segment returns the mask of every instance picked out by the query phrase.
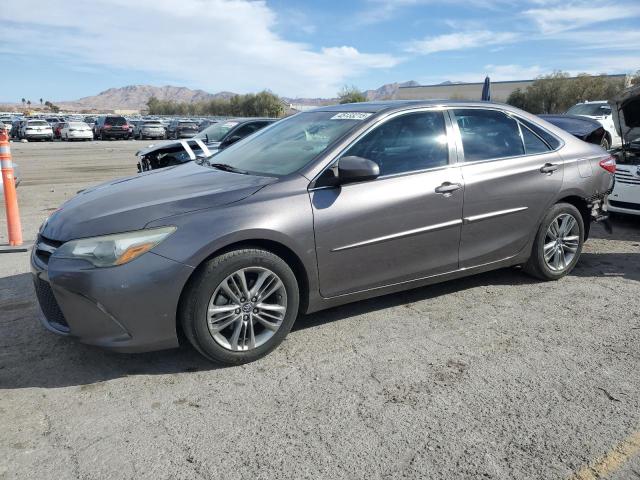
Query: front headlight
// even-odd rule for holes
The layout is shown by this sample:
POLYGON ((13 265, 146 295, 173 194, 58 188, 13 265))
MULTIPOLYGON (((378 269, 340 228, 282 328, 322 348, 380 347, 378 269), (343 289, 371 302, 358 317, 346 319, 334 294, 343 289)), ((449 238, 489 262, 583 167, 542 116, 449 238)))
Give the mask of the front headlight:
POLYGON ((150 250, 176 230, 175 226, 171 226, 137 231, 69 241, 57 249, 53 256, 60 258, 81 259, 88 261, 97 267, 106 267, 120 265, 127 263, 150 250))

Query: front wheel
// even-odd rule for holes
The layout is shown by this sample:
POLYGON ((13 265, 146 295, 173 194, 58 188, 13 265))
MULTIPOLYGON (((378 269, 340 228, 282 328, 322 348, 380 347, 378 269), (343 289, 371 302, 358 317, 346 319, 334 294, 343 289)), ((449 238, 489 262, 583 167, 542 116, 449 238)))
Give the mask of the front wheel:
POLYGON ((526 272, 542 280, 557 280, 568 274, 575 266, 578 261, 583 247, 585 232, 584 222, 581 214, 575 206, 567 203, 560 203, 553 206, 546 215, 539 228, 535 238, 531 256, 524 268, 526 272))
POLYGON ((243 249, 225 253, 206 262, 196 274, 184 294, 181 303, 180 317, 185 334, 194 347, 207 358, 219 364, 236 365, 251 362, 265 356, 279 345, 289 332, 298 314, 299 300, 299 290, 296 278, 290 267, 277 255, 263 249, 243 249))

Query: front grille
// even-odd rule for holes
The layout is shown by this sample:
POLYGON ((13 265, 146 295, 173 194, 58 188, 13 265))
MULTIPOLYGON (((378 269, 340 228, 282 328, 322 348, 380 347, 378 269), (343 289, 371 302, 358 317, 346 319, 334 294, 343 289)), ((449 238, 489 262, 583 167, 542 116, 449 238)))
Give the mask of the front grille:
POLYGON ((613 200, 609 200, 610 205, 614 207, 640 211, 640 204, 636 203, 617 201, 613 200))
POLYGON ((34 286, 39 303, 43 313, 50 324, 52 324, 60 330, 69 331, 69 326, 56 300, 50 285, 49 283, 37 277, 34 281, 34 286))
POLYGON ((615 174, 616 181, 621 182, 619 183, 627 184, 640 185, 640 176, 637 176, 627 171, 618 169, 615 174))
POLYGON ((35 249, 36 255, 43 263, 48 264, 50 256, 55 252, 55 250, 61 246, 63 242, 58 241, 49 239, 39 234, 35 249))

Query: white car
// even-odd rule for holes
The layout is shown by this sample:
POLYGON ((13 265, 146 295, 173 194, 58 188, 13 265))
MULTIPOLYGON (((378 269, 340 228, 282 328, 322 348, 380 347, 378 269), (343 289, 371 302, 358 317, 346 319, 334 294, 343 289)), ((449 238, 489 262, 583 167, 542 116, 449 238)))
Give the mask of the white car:
POLYGON ((607 145, 603 145, 604 149, 612 148, 616 148, 620 147, 622 143, 621 138, 615 127, 611 107, 607 101, 588 101, 586 102, 577 104, 567 110, 566 114, 582 116, 596 120, 601 124, 607 133, 607 145))
POLYGON ((65 141, 76 140, 93 140, 93 132, 91 127, 87 124, 83 122, 65 122, 62 127, 60 133, 60 138, 65 141))
POLYGON ((53 131, 51 126, 46 121, 42 120, 29 120, 24 123, 21 130, 20 135, 21 139, 34 140, 38 139, 53 141, 53 131))
POLYGON ((608 198, 608 211, 636 215, 640 215, 640 86, 636 86, 623 92, 611 102, 616 132, 622 140, 622 147, 616 152, 617 162, 615 177, 616 182, 613 191, 608 198))

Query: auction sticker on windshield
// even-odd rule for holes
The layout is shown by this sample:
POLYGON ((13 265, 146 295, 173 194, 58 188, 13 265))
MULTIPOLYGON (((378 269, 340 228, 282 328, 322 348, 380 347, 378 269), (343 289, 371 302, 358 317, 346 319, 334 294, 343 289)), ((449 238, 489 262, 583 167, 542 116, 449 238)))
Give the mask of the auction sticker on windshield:
POLYGON ((333 120, 363 120, 371 116, 373 113, 361 112, 341 112, 330 118, 333 120))

